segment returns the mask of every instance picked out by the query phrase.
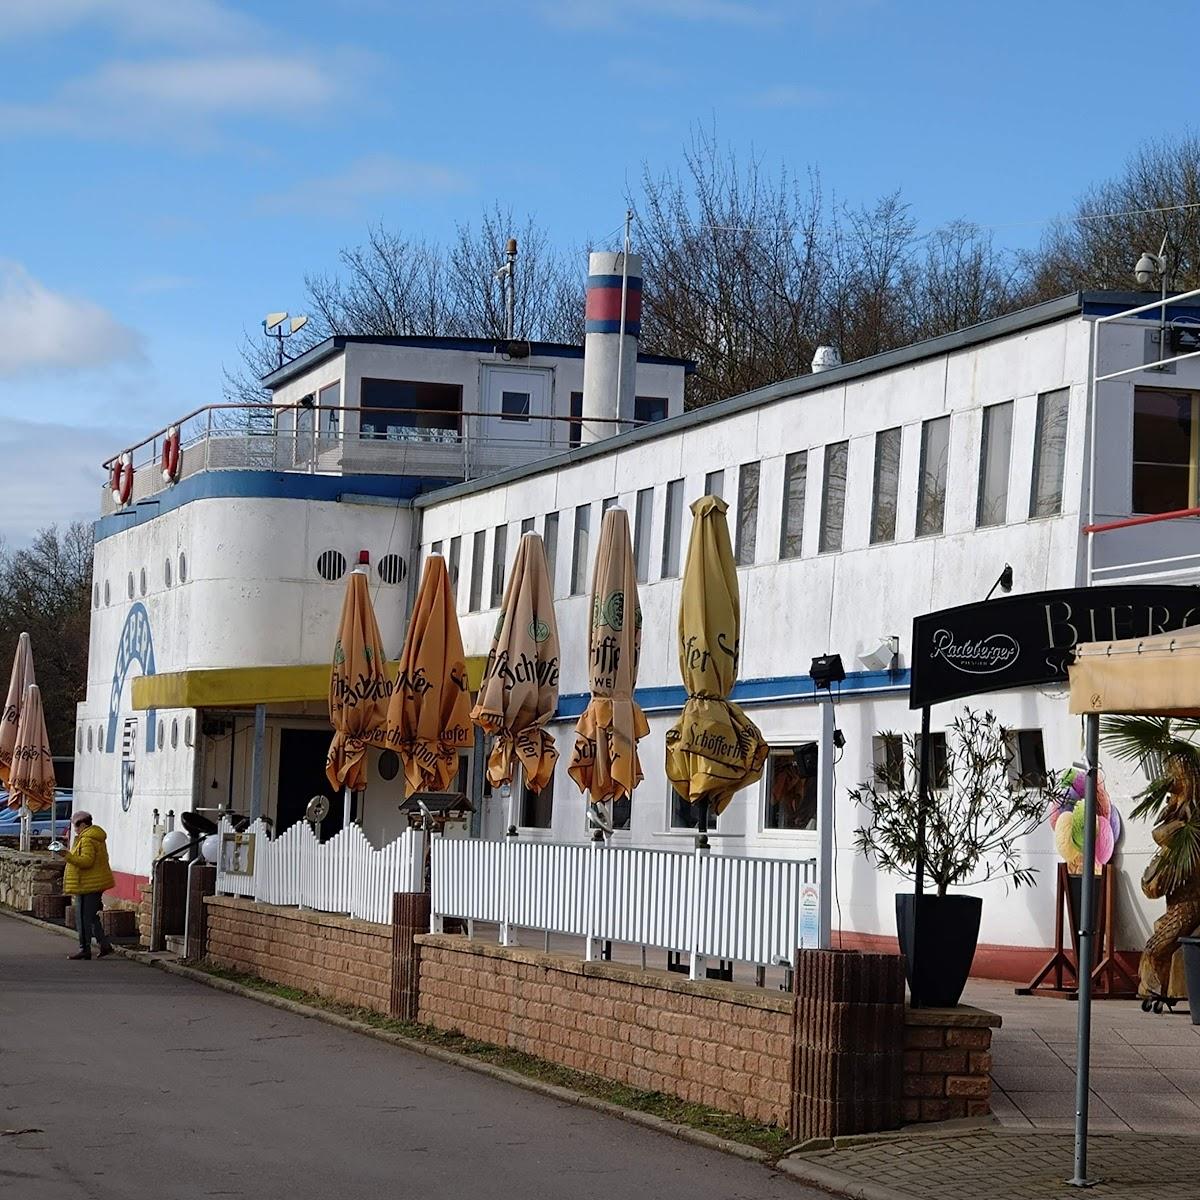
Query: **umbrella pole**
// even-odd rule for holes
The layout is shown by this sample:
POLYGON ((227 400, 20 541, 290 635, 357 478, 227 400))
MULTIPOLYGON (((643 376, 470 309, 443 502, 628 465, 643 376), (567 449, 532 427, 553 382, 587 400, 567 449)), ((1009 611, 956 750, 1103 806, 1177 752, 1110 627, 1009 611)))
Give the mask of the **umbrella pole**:
POLYGON ((1093 947, 1093 900, 1095 889, 1095 858, 1096 802, 1099 743, 1099 714, 1091 713, 1085 717, 1086 776, 1079 940, 1075 1138, 1074 1151, 1074 1175, 1068 1182, 1077 1187, 1092 1187, 1099 1181, 1087 1178, 1087 1164, 1093 947))
POLYGON ((697 849, 708 849, 710 845, 708 835, 709 798, 706 796, 698 801, 697 839, 696 843, 697 849))
POLYGON ((349 827, 351 820, 351 811, 353 796, 351 788, 347 786, 344 790, 343 801, 343 830, 349 827))
POLYGON ((20 811, 20 850, 25 853, 29 852, 31 847, 31 811, 27 803, 23 802, 20 811))

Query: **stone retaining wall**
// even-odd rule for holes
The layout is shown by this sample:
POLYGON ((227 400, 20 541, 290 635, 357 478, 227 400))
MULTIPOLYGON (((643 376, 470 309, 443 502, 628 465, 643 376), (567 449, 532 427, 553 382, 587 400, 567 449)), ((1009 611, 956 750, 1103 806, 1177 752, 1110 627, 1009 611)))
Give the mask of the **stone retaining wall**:
POLYGON ((227 896, 207 896, 207 958, 215 965, 264 978, 275 983, 304 990, 340 1003, 388 1013, 392 986, 392 926, 366 922, 339 915, 267 905, 227 896))
POLYGON ((30 912, 33 907, 33 896, 61 894, 64 869, 63 861, 50 854, 33 851, 23 853, 15 849, 0 846, 0 903, 22 912, 30 912))
POLYGON ((419 1021, 650 1091, 658 1091, 766 1123, 787 1127, 791 1109, 792 997, 737 984, 689 981, 678 976, 613 963, 580 961, 520 948, 496 946, 449 935, 423 935, 415 939, 420 947, 419 1021))
POLYGON ((907 1122, 926 1122, 986 1115, 990 1112, 991 1030, 1002 1021, 997 1015, 967 1006, 952 1009, 906 1010, 902 1117, 907 1122))

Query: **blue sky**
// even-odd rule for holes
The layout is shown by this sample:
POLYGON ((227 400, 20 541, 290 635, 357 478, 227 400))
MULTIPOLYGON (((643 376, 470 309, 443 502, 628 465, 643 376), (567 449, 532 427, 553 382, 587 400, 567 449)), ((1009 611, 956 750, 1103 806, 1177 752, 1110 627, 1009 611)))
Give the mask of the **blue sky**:
POLYGON ((270 309, 299 309, 304 273, 332 268, 338 251, 376 221, 437 240, 494 203, 533 215, 566 246, 603 238, 621 224, 625 188, 643 169, 673 170, 696 124, 714 127, 725 144, 798 171, 818 166, 826 189, 855 204, 900 187, 922 228, 960 216, 991 226, 1006 245, 1035 243, 1044 220, 1066 209, 1085 184, 1114 172, 1143 138, 1180 129, 1188 71, 1131 73, 1128 9, 1105 3, 975 5, 867 0, 511 0, 503 5, 474 0, 413 4, 395 0, 293 0, 287 5, 216 0, 0 0, 0 445, 10 466, 0 514, 0 536, 18 545, 43 523, 95 516, 100 459, 192 408, 221 399, 222 367, 236 365, 238 340, 270 309))

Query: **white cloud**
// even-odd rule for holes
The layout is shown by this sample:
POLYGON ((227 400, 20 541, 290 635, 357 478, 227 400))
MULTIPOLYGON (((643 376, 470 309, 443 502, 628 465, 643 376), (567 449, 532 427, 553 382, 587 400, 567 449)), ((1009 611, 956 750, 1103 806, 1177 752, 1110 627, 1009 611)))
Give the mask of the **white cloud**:
POLYGON ((32 371, 92 368, 141 356, 141 340, 138 334, 118 321, 108 311, 91 301, 55 292, 31 276, 20 264, 0 260, 0 377, 9 377, 32 371))
POLYGON ((28 543, 37 531, 54 523, 62 526, 76 520, 93 521, 99 514, 100 497, 105 478, 100 464, 133 435, 130 431, 33 422, 9 418, 0 424, 0 451, 10 463, 20 463, 20 481, 6 489, 5 502, 0 508, 0 535, 9 546, 19 547, 28 543))
POLYGON ((390 197, 419 197, 463 191, 468 185, 468 180, 457 171, 444 165, 405 160, 383 152, 358 159, 340 172, 303 181, 286 190, 261 197, 258 208, 267 213, 296 212, 338 216, 352 211, 365 201, 390 197))
POLYGON ((255 22, 215 0, 3 0, 0 21, 0 40, 60 34, 81 25, 99 26, 131 40, 194 46, 198 44, 230 44, 241 41, 260 29, 255 22))
POLYGON ((833 92, 812 86, 793 84, 778 84, 750 95, 746 102, 752 107, 768 109, 802 109, 823 107, 833 100, 833 92))

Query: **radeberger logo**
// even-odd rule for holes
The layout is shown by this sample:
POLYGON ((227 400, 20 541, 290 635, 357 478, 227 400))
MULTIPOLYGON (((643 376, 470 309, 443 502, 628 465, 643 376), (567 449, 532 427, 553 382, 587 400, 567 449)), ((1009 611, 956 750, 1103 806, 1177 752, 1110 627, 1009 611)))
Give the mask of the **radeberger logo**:
POLYGON ((957 670, 970 675, 983 675, 999 673, 1011 667, 1019 657, 1020 647, 1014 638, 1007 634, 997 633, 981 638, 956 641, 952 631, 938 628, 932 637, 932 658, 941 659, 957 670))

